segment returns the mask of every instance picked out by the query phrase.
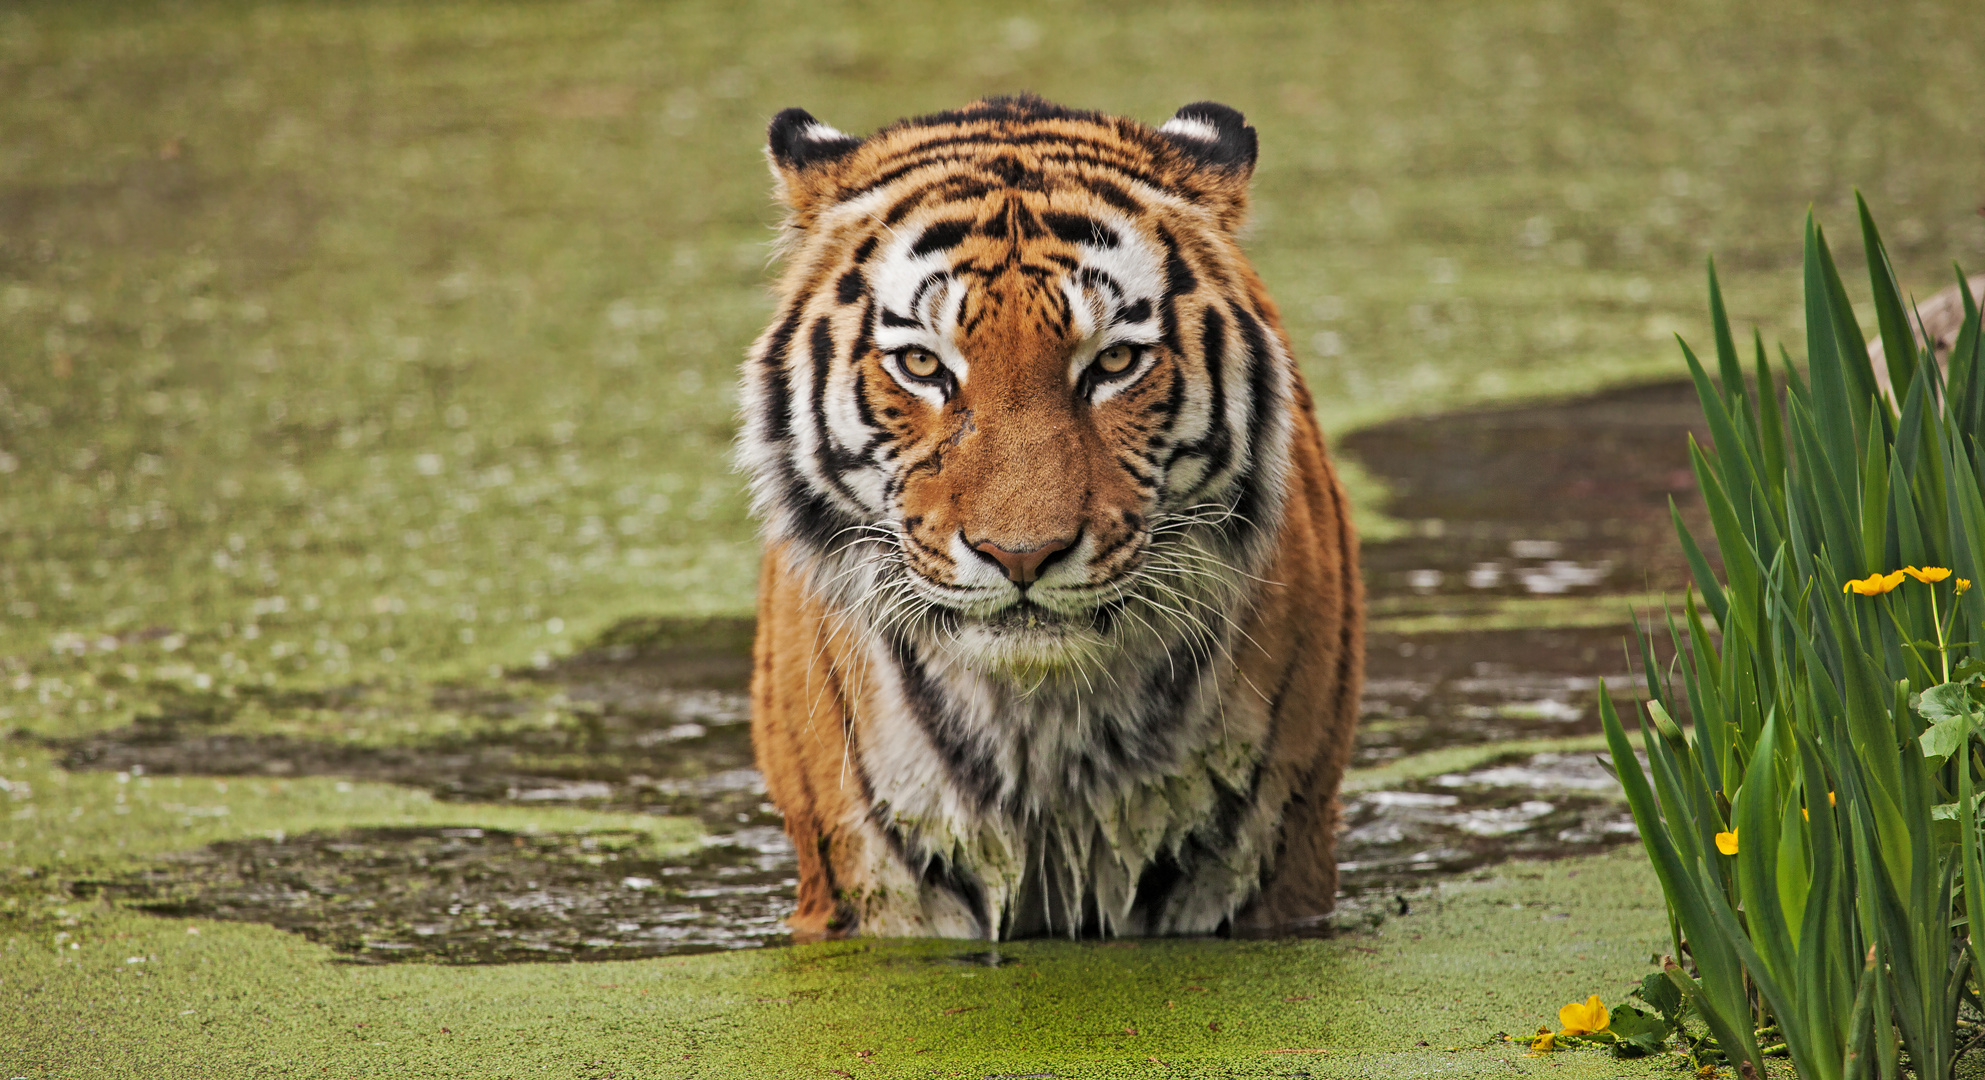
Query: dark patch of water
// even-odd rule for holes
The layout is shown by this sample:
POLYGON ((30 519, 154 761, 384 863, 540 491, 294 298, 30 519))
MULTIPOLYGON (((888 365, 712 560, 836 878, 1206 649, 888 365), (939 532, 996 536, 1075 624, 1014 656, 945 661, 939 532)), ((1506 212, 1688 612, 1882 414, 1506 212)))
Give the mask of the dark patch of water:
POLYGON ((779 829, 742 831, 687 858, 657 859, 634 834, 525 834, 478 828, 373 828, 226 841, 170 858, 157 867, 125 878, 71 882, 73 893, 117 897, 160 915, 266 923, 303 934, 361 964, 416 960, 463 964, 558 960, 609 960, 754 947, 785 942, 794 881, 791 851, 779 829))
POLYGON ((973 967, 1000 967, 1016 964, 1021 962, 1018 958, 1010 954, 1003 953, 996 947, 992 949, 966 952, 939 958, 937 962, 954 965, 973 967))
POLYGON ((1618 389, 1574 401, 1402 419, 1351 433, 1338 441, 1338 450, 1356 458, 1391 491, 1386 513, 1411 525, 1408 535, 1365 547, 1366 580, 1374 594, 1554 596, 1681 588, 1688 576, 1667 510, 1671 496, 1698 537, 1706 534, 1686 451, 1689 432, 1707 446, 1707 430, 1690 383, 1676 382, 1618 389))
MULTIPOLYGON (((583 675, 552 700, 551 722, 494 723, 476 732, 386 746, 276 734, 231 731, 206 719, 193 724, 149 715, 128 727, 76 738, 46 740, 68 769, 210 775, 334 776, 414 785, 450 800, 581 804, 594 807, 697 817, 715 832, 777 824, 753 765, 748 728, 748 699, 731 689, 679 689, 666 685, 671 668, 636 656, 618 664, 619 680, 603 669, 605 662, 584 654, 576 667, 583 675)), ((448 689, 436 693, 452 709, 511 722, 524 713, 546 714, 543 698, 448 689)))
POLYGON ((685 618, 641 617, 627 619, 608 629, 587 648, 555 664, 519 673, 544 679, 564 687, 570 697, 618 706, 622 711, 639 711, 642 693, 672 690, 713 690, 740 693, 748 691, 755 624, 751 619, 728 617, 685 618))
POLYGON ((1594 754, 1539 753, 1499 759, 1463 773, 1446 774, 1384 790, 1357 792, 1344 798, 1344 830, 1339 841, 1341 888, 1348 893, 1384 893, 1427 883, 1431 877, 1458 873, 1514 859, 1558 858, 1595 853, 1638 837, 1629 810, 1612 794, 1618 784, 1594 754))
MULTIPOLYGON (((226 730, 232 706, 196 701, 154 711, 127 728, 48 742, 68 768, 153 774, 333 776, 420 786, 450 800, 550 804, 697 817, 708 831, 703 849, 688 858, 661 858, 597 836, 527 836, 498 830, 389 828, 227 841, 171 858, 139 875, 71 886, 131 900, 158 914, 256 921, 296 930, 363 963, 420 960, 449 963, 602 960, 760 946, 784 941, 796 883, 794 855, 753 763, 748 731, 749 623, 735 620, 643 621, 620 626, 565 662, 516 676, 554 690, 446 687, 434 691, 433 704, 489 722, 472 733, 386 746, 226 730)), ((303 701, 301 708, 361 706, 367 695, 355 687, 332 701, 303 701)))
MULTIPOLYGON (((1596 694, 1603 680, 1623 715, 1646 686, 1637 661, 1630 662, 1624 648, 1624 626, 1582 628, 1553 628, 1413 634, 1374 633, 1368 638, 1366 683, 1352 766, 1371 767, 1399 757, 1444 747, 1591 734, 1600 731, 1596 694)), ((1673 651, 1657 640, 1658 661, 1673 651)))

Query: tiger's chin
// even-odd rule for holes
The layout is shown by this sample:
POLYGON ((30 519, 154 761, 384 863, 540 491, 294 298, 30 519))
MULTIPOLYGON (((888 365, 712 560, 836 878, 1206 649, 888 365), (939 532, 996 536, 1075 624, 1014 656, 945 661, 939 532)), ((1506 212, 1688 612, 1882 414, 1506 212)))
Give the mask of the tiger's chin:
POLYGON ((1065 678, 1074 678, 1103 664, 1113 646, 1111 640, 1096 628, 1089 617, 1059 613, 1024 601, 986 616, 962 617, 944 643, 945 651, 971 669, 1026 685, 1065 678))

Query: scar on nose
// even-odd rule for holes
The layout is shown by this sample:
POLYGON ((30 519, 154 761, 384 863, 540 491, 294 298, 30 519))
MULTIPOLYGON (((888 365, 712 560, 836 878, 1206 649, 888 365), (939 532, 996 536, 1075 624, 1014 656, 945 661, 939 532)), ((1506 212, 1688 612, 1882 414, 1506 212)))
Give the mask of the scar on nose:
POLYGON ((964 437, 976 431, 972 410, 964 408, 959 415, 959 423, 947 440, 947 447, 957 447, 964 437))

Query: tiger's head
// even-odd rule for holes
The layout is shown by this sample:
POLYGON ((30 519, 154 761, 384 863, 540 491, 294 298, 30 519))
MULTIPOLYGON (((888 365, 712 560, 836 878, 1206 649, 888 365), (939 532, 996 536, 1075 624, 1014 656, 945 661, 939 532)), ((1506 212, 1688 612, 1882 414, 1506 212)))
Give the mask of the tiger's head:
POLYGON ((1230 630, 1233 606, 1260 567, 1279 522, 1294 375, 1274 307, 1235 242, 1256 153, 1256 133, 1235 110, 1209 102, 1186 106, 1160 128, 1026 98, 990 99, 853 138, 791 108, 771 122, 768 153, 786 216, 780 310, 745 363, 739 457, 770 538, 794 551, 817 591, 895 641, 915 642, 976 670, 1034 676, 1098 667, 1123 650, 1217 650, 1230 630))

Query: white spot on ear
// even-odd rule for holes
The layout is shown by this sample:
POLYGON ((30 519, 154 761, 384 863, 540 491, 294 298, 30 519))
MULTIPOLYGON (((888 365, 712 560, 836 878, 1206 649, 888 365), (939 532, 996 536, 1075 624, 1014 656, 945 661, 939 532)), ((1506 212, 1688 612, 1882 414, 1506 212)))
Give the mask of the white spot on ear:
POLYGON ((837 129, 823 123, 815 122, 807 127, 802 133, 802 137, 814 142, 833 142, 846 140, 850 137, 837 129))
POLYGON ((1218 130, 1214 125, 1202 119, 1191 117, 1175 116, 1158 129, 1162 134, 1210 143, 1218 143, 1220 136, 1218 130))

